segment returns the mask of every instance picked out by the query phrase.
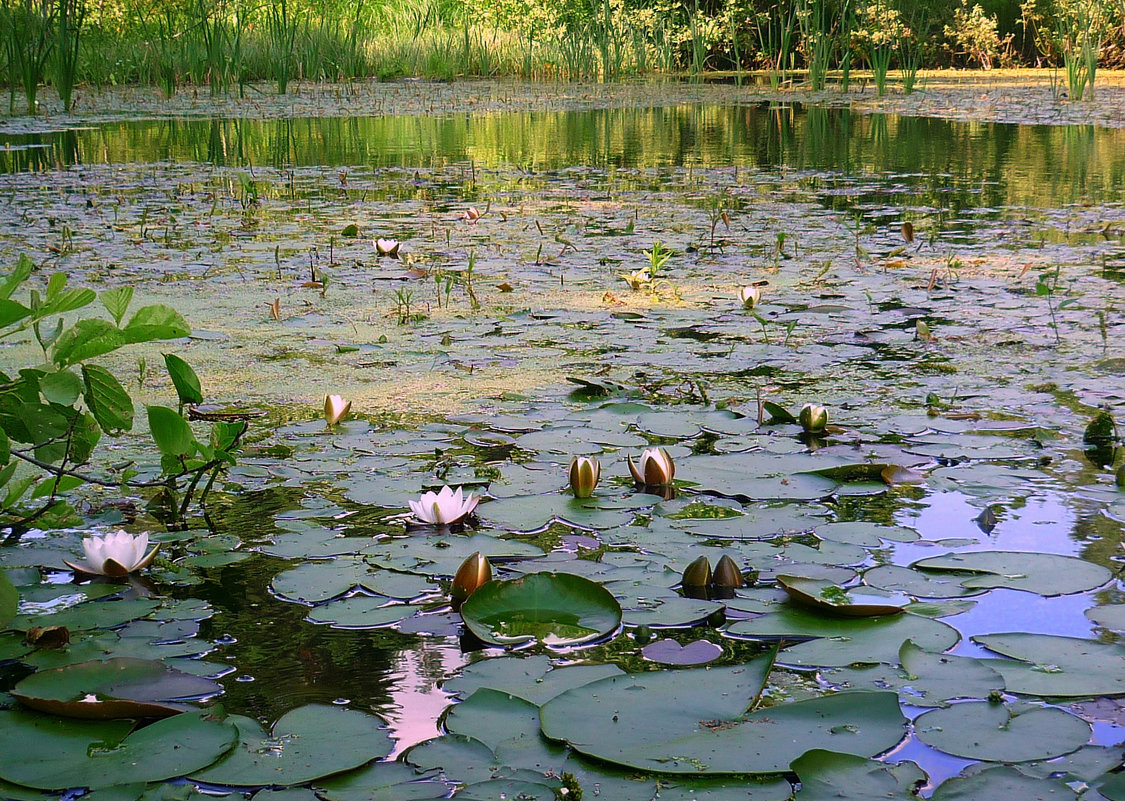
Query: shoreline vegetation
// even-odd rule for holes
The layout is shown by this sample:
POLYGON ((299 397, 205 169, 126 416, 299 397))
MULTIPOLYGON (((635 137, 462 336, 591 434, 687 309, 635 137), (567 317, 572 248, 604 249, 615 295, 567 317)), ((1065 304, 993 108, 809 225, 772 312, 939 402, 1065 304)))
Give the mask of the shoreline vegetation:
POLYGON ((1071 102, 1096 97, 1100 69, 1125 66, 1125 0, 989 0, 949 3, 878 0, 696 0, 671 4, 665 0, 588 0, 551 7, 526 0, 401 0, 379 5, 360 0, 347 4, 332 0, 287 0, 256 6, 241 0, 182 0, 154 3, 143 0, 0 0, 0 83, 8 87, 8 115, 87 111, 105 91, 137 86, 155 87, 165 100, 209 96, 220 105, 233 98, 253 103, 273 95, 308 94, 310 86, 352 87, 356 81, 498 79, 532 80, 547 85, 592 84, 660 78, 702 83, 719 80, 756 92, 813 93, 821 103, 832 97, 907 95, 932 88, 952 69, 970 69, 975 81, 1013 67, 1040 67, 1051 98, 1071 102))

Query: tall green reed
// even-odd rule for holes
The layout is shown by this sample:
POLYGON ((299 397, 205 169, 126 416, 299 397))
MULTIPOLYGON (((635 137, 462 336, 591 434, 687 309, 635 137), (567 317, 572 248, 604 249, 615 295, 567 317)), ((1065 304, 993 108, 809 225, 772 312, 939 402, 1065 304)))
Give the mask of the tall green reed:
POLYGON ((46 68, 56 41, 54 29, 57 17, 57 7, 51 2, 41 3, 30 0, 11 0, 4 4, 4 41, 10 73, 9 88, 9 110, 14 114, 17 86, 22 88, 27 106, 27 114, 36 114, 38 89, 44 78, 46 68))
POLYGON ((73 91, 77 81, 77 73, 80 37, 86 14, 86 6, 82 0, 58 0, 55 33, 53 72, 53 83, 67 114, 72 110, 74 97, 73 91))

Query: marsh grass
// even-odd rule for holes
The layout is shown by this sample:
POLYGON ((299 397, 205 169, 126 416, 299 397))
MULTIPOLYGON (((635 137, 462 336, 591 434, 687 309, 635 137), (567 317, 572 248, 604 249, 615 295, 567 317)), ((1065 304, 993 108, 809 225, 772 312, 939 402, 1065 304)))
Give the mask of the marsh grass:
POLYGON ((9 76, 9 110, 14 114, 17 86, 23 89, 28 114, 36 114, 38 88, 44 79, 46 70, 55 42, 55 27, 57 20, 57 9, 53 3, 37 3, 32 0, 16 0, 4 4, 2 18, 9 76))

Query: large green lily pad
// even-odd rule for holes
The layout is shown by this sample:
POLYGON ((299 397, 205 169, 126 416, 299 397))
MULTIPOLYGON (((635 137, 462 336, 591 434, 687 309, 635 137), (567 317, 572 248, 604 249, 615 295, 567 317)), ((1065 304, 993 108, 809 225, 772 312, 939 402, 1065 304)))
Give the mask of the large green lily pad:
POLYGON ((1022 704, 1006 704, 972 701, 926 712, 914 721, 915 732, 921 741, 947 753, 967 758, 1009 763, 1046 759, 1074 751, 1087 742, 1091 733, 1090 724, 1060 709, 1022 704))
POLYGON ((899 652, 900 667, 882 665, 842 668, 826 673, 825 678, 833 683, 856 689, 895 689, 903 703, 921 707, 946 706, 951 699, 986 698, 993 692, 1004 690, 1004 679, 992 666, 998 661, 950 655, 928 651, 909 641, 904 642, 899 652))
POLYGON ((541 655, 526 657, 511 656, 481 660, 465 667, 461 676, 450 679, 442 685, 443 691, 466 697, 482 686, 499 690, 524 699, 535 705, 540 706, 564 691, 610 676, 623 674, 623 670, 612 664, 577 665, 552 669, 549 657, 541 655))
POLYGON ((870 801, 874 799, 899 799, 912 801, 918 798, 915 790, 926 781, 926 775, 913 761, 889 764, 857 756, 814 748, 793 761, 792 766, 802 784, 795 797, 799 801, 870 801))
POLYGON ((621 622, 621 607, 603 586, 584 578, 569 574, 536 573, 512 580, 488 582, 477 590, 461 608, 461 614, 468 628, 484 642, 509 645, 538 640, 550 645, 575 645, 605 636, 617 629, 621 622))
POLYGON ((274 593, 288 600, 309 604, 319 603, 340 596, 357 587, 361 587, 373 593, 402 600, 409 600, 430 592, 438 592, 438 587, 424 577, 413 573, 405 573, 375 568, 363 560, 354 558, 339 558, 321 562, 308 562, 276 575, 270 585, 274 593))
POLYGON ((292 785, 310 781, 354 768, 389 754, 393 746, 387 730, 380 719, 356 710, 322 705, 305 705, 282 715, 268 733, 257 721, 241 716, 231 716, 238 729, 240 743, 223 760, 206 769, 195 772, 191 778, 209 783, 239 787, 292 785))
POLYGON ((911 566, 919 570, 944 573, 961 573, 966 575, 958 581, 965 589, 985 589, 1004 588, 1029 591, 1046 597, 1082 592, 1098 588, 1112 579, 1112 573, 1106 568, 1078 558, 1054 554, 1007 551, 979 551, 933 557, 917 561, 911 566))
POLYGON ((984 799, 1009 799, 1023 801, 1074 801, 1077 797, 1076 791, 1060 780, 1032 778, 1009 766, 996 766, 968 775, 953 777, 937 787, 932 796, 932 801, 980 801, 984 799))
POLYGON ((316 781, 315 785, 317 796, 328 801, 418 801, 422 799, 437 799, 447 797, 450 788, 445 784, 420 775, 409 766, 398 762, 377 762, 359 769, 316 781))
POLYGON ((929 650, 939 652, 953 647, 961 639, 956 629, 942 622, 910 614, 865 618, 831 617, 795 607, 784 607, 753 619, 735 622, 725 630, 728 635, 740 638, 792 641, 808 640, 783 648, 777 660, 784 664, 803 666, 839 667, 859 663, 877 663, 898 664, 900 646, 908 639, 929 650))
POLYGON ((101 719, 136 717, 162 717, 186 711, 190 708, 176 700, 217 694, 222 692, 222 686, 207 679, 181 672, 158 661, 132 658, 116 658, 103 661, 92 661, 34 673, 21 680, 12 690, 12 695, 28 706, 43 712, 70 717, 101 719))
POLYGON ((77 721, 18 709, 0 712, 0 755, 20 754, 20 759, 0 758, 0 778, 13 783, 46 790, 58 790, 80 787, 95 789, 136 782, 151 782, 182 776, 209 765, 231 749, 237 741, 237 728, 206 710, 175 715, 134 731, 134 721, 77 721))
POLYGON ((902 738, 905 723, 893 693, 843 693, 743 714, 759 694, 773 662, 768 655, 734 667, 685 669, 610 677, 563 693, 540 708, 541 729, 548 738, 565 741, 584 754, 628 767, 656 772, 697 774, 768 773, 787 771, 792 761, 812 747, 869 756, 888 750, 902 738))
POLYGON ((1098 695, 1125 695, 1125 646, 1078 638, 1026 633, 1003 633, 974 636, 972 640, 991 650, 1012 658, 1008 660, 996 660, 992 666, 1004 677, 1006 687, 1009 692, 1050 697, 1086 697, 1098 695))

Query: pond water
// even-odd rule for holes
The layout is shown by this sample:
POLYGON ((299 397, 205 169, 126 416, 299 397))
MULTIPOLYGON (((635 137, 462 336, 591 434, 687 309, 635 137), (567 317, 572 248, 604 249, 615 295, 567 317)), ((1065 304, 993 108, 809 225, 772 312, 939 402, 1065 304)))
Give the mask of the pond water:
MULTIPOLYGON (((81 531, 34 532, 0 549, 0 562, 17 581, 23 614, 0 639, 0 691, 38 670, 119 654, 159 660, 222 684, 214 702, 268 726, 308 704, 328 706, 287 734, 242 734, 249 755, 266 748, 279 760, 266 780, 254 760, 149 776, 153 782, 189 773, 202 788, 313 797, 438 798, 551 797, 562 773, 573 773, 588 798, 789 799, 909 797, 913 785, 935 798, 1032 797, 1125 798, 1113 770, 1124 762, 1125 601, 1120 588, 1125 492, 1114 484, 1121 441, 1084 442, 1084 429, 1100 408, 1125 409, 1125 130, 964 123, 767 104, 546 113, 278 120, 143 120, 8 139, 0 154, 0 254, 11 264, 19 252, 100 290, 126 283, 185 312, 195 334, 172 347, 198 369, 209 401, 262 408, 242 455, 186 530, 163 531, 144 496, 124 510, 103 493, 85 496, 91 525, 157 531, 162 559, 130 586, 78 583, 60 561, 80 552, 81 531), (609 589, 622 613, 607 635, 581 646, 492 647, 470 635, 447 601, 452 574, 476 550, 503 580, 545 571, 579 576, 609 589), (906 614, 847 619, 789 598, 778 575, 910 601, 906 614), (444 484, 485 496, 467 526, 443 529, 409 524, 407 501, 444 484), (700 556, 715 566, 726 555, 756 583, 700 599, 680 590, 682 572, 700 556), (675 488, 635 488, 625 459, 662 446, 676 463, 675 488), (602 479, 591 500, 564 492, 571 455, 598 455, 602 479), (370 713, 385 730, 355 734, 359 757, 339 745, 333 710, 370 713), (61 622, 73 629, 68 649, 32 651, 22 630, 61 622), (354 399, 353 417, 329 429, 317 409, 328 391, 354 399), (810 436, 791 418, 808 401, 828 408, 830 427, 810 436), (405 760, 431 781, 386 762, 330 780, 374 757, 405 760), (377 256, 374 237, 401 239, 401 259, 377 256), (323 773, 294 770, 285 751, 324 765, 323 773), (743 309, 737 291, 758 283, 761 303, 743 309), (629 284, 622 276, 656 263, 656 276, 629 284), (330 744, 311 757, 287 737, 330 744), (789 749, 759 744, 755 726, 789 749), (123 604, 152 596, 158 608, 123 604)), ((175 402, 156 347, 107 360, 145 403, 175 402)), ((3 794, 24 799, 66 786, 28 780, 0 755, 3 794)), ((0 356, 5 373, 36 361, 30 342, 8 342, 0 356)), ((126 438, 106 460, 137 459, 146 475, 141 438, 126 438)), ((158 797, 142 783, 114 798, 158 797)), ((604 611, 586 590, 568 602, 604 611)), ((37 725, 25 711, 9 733, 37 725)))

